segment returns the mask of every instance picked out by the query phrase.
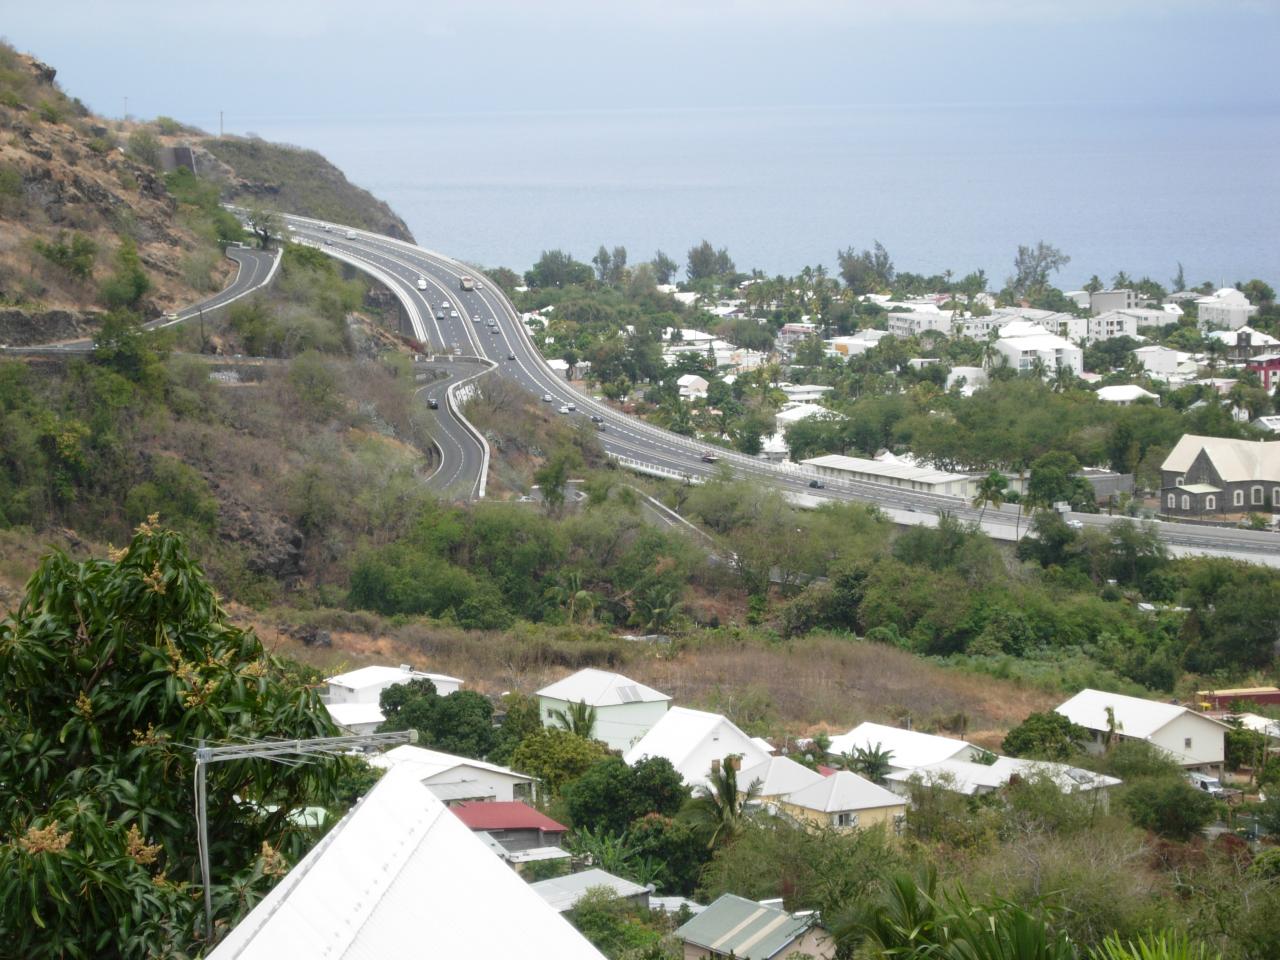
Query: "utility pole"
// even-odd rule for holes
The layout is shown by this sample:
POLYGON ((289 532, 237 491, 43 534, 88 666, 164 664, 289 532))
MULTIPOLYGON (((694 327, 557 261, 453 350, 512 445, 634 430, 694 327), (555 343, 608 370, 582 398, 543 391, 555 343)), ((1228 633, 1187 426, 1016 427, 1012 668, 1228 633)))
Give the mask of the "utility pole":
POLYGON ((206 944, 211 947, 213 938, 211 890, 211 871, 209 857, 206 768, 211 763, 245 759, 271 759, 282 763, 296 764, 309 757, 342 755, 358 748, 418 742, 417 730, 294 740, 265 740, 208 747, 203 739, 195 750, 194 790, 197 827, 197 848, 202 880, 205 912, 206 944))

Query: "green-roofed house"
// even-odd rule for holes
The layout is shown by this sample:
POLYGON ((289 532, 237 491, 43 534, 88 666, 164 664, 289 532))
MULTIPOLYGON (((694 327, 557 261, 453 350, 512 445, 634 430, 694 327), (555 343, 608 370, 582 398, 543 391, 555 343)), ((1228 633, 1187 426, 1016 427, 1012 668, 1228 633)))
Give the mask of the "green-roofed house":
POLYGON ((783 960, 794 953, 811 956, 817 960, 830 960, 834 955, 834 945, 814 913, 792 914, 778 907, 761 903, 730 894, 724 894, 677 930, 675 935, 683 942, 683 960, 730 957, 741 960, 783 960))

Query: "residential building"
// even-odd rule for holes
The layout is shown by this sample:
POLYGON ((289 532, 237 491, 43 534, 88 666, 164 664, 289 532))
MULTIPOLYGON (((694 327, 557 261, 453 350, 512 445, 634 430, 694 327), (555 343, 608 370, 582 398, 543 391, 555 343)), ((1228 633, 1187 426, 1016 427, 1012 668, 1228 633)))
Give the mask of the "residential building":
POLYGON ((846 356, 855 356, 865 352, 877 344, 880 340, 889 335, 888 331, 871 329, 864 329, 852 335, 835 337, 825 342, 834 353, 846 356))
POLYGON ((878 825, 896 826, 905 814, 905 802, 904 798, 850 771, 840 770, 781 798, 778 802, 779 811, 798 820, 820 827, 829 826, 848 829, 863 828, 878 825))
POLYGON ((1280 441, 1239 440, 1186 434, 1182 437, 1162 464, 1161 502, 1165 513, 1176 516, 1197 516, 1280 510, 1280 441))
POLYGON ((683 946, 683 960, 700 960, 731 957, 735 960, 780 960, 793 955, 809 956, 818 960, 831 960, 835 955, 835 945, 812 911, 790 914, 780 904, 762 903, 725 893, 675 931, 683 946))
POLYGON ((709 385, 706 379, 696 374, 689 373, 679 377, 677 381, 680 397, 689 400, 705 399, 709 385))
POLYGON ((1185 769, 1207 773, 1220 774, 1223 766, 1226 725, 1183 706, 1086 688, 1054 710, 1093 735, 1085 747, 1092 753, 1103 753, 1112 735, 1123 740, 1143 740, 1158 748, 1185 769))
POLYGON ((825 455, 803 460, 803 464, 819 477, 839 481, 871 482, 922 492, 970 498, 974 482, 972 477, 922 466, 896 458, 883 460, 837 455, 825 455))
POLYGON ((624 754, 624 760, 632 766, 646 757, 666 757, 682 776, 686 784, 695 787, 706 786, 713 763, 719 765, 730 757, 740 757, 739 769, 749 768, 767 759, 771 755, 755 743, 753 739, 722 715, 680 707, 671 707, 643 737, 624 754))
POLYGON ((786 396, 789 402, 809 403, 820 400, 834 388, 827 385, 781 383, 779 388, 786 396))
POLYGON ((1210 331, 1205 337, 1215 340, 1225 347, 1225 359, 1232 361, 1245 361, 1259 355, 1275 352, 1280 345, 1280 340, 1246 325, 1235 329, 1210 331))
POLYGON ((353 733, 372 733, 384 720, 379 704, 382 692, 392 686, 416 680, 431 680, 438 695, 444 696, 458 690, 463 682, 460 678, 414 670, 409 664, 402 664, 398 667, 371 665, 328 678, 328 686, 324 701, 331 716, 336 723, 353 733))
POLYGON ((474 801, 508 802, 530 797, 535 778, 496 764, 405 744, 370 758, 369 765, 385 770, 404 766, 414 771, 420 781, 448 805, 474 801))
POLYGON ((588 891, 600 889, 606 890, 620 900, 626 901, 637 907, 647 910, 652 887, 640 885, 597 868, 593 868, 568 875, 531 883, 530 887, 549 907, 562 914, 573 909, 588 891))
POLYGON ((1269 392, 1280 386, 1280 353, 1264 353, 1256 356, 1246 362, 1246 369, 1258 374, 1262 387, 1269 392))
MULTIPOLYGON (((1148 375, 1163 380, 1170 380, 1181 372, 1180 368, 1190 359, 1190 355, 1159 345, 1149 345, 1135 349, 1133 353, 1148 375)), ((1194 364, 1189 372, 1194 375, 1194 364)))
POLYGON ((980 755, 979 749, 966 741, 864 721, 845 734, 832 738, 827 752, 834 756, 851 755, 858 750, 883 750, 889 754, 888 761, 891 770, 907 771, 947 760, 971 760, 980 755))
POLYGON ((1051 375, 1060 368, 1067 368, 1076 373, 1083 372, 1083 350, 1070 341, 1057 335, 1046 333, 1010 336, 1005 334, 1011 325, 1001 329, 1001 337, 995 341, 995 348, 1005 359, 1009 366, 1021 373, 1034 371, 1038 363, 1043 366, 1046 375, 1051 375))
POLYGON ((945 384, 945 389, 950 390, 958 384, 963 395, 968 396, 977 390, 988 385, 989 380, 987 371, 983 367, 973 366, 955 366, 950 368, 945 384))
POLYGON ((787 427, 802 420, 814 418, 824 418, 841 420, 846 419, 827 408, 811 403, 794 403, 788 402, 775 415, 775 428, 779 433, 783 433, 787 427))
POLYGON ((1120 406, 1128 406, 1138 402, 1145 401, 1159 403, 1158 395, 1136 385, 1129 384, 1100 387, 1094 393, 1100 401, 1120 406))
POLYGON ((1280 415, 1268 415, 1259 417, 1253 421, 1254 425, 1264 430, 1273 434, 1280 434, 1280 415))
POLYGON ((952 313, 942 312, 935 307, 931 310, 918 310, 907 312, 894 312, 888 314, 887 327, 890 334, 900 338, 916 336, 933 330, 950 336, 952 329, 952 313))
POLYGON ((1237 704, 1248 704, 1275 708, 1280 707, 1280 688, 1273 686, 1229 688, 1197 691, 1196 698, 1201 709, 1225 711, 1235 709, 1237 704))
POLYGON ((771 756, 759 763, 738 771, 737 781, 740 791, 745 795, 754 784, 760 784, 756 796, 762 801, 774 800, 812 785, 824 779, 822 775, 785 756, 771 756))
POLYGON ((1151 308, 1136 308, 1117 311, 1133 318, 1138 331, 1145 329, 1163 327, 1177 322, 1182 313, 1181 309, 1172 304, 1163 309, 1151 308))
POLYGON ((424 955, 424 934, 430 937, 430 954, 445 957, 554 957, 558 960, 603 960, 602 955, 444 806, 407 768, 390 770, 351 811, 308 852, 208 954, 210 960, 278 960, 283 957, 323 957, 338 960, 378 957, 387 960, 408 960, 424 955))
POLYGON ((671 702, 670 696, 616 673, 590 668, 585 668, 538 691, 540 715, 544 726, 559 726, 555 711, 567 712, 573 704, 584 703, 595 710, 594 738, 602 741, 614 750, 625 751, 647 734, 666 714, 671 702))
POLYGON ((567 828, 524 802, 475 801, 457 804, 449 808, 471 831, 485 832, 506 850, 512 852, 547 847, 560 847, 567 828))
POLYGON ((1139 306, 1139 296, 1133 289, 1110 289, 1091 292, 1089 299, 1089 308, 1092 315, 1096 316, 1113 311, 1133 309, 1139 306))
POLYGON ((1096 342, 1123 336, 1133 338, 1138 335, 1137 317, 1126 311, 1108 311, 1088 318, 1086 330, 1086 338, 1088 342, 1096 342))
POLYGON ((1221 288, 1213 294, 1196 300, 1198 320, 1201 328, 1206 330, 1219 329, 1235 330, 1245 326, 1258 309, 1250 303, 1242 292, 1234 288, 1221 288))
POLYGON ((800 322, 785 323, 779 331, 777 338, 778 343, 784 346, 789 346, 793 344, 807 340, 818 335, 818 328, 814 323, 800 322))
POLYGON ((1064 793, 1089 793, 1100 790, 1102 796, 1122 782, 1118 779, 1064 764, 999 756, 990 764, 966 760, 947 760, 908 771, 897 771, 886 776, 887 787, 903 797, 909 797, 913 781, 942 786, 948 790, 968 796, 980 795, 1001 790, 1013 780, 1047 776, 1064 793))

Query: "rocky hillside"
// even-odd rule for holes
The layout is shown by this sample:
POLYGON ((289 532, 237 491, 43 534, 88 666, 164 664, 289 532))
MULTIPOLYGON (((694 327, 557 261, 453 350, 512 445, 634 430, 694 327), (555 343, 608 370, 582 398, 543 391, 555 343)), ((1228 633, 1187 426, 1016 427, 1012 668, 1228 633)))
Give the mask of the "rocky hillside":
POLYGON ((246 205, 254 203, 291 212, 365 228, 407 240, 414 239, 408 227, 386 204, 365 190, 350 183, 342 172, 317 152, 292 146, 271 143, 258 138, 204 138, 195 144, 201 174, 218 176, 224 184, 224 198, 246 205))
POLYGON ((215 138, 166 118, 140 123, 98 118, 56 85, 56 69, 0 43, 0 344, 19 345, 74 338, 96 330, 105 311, 123 305, 146 318, 192 303, 223 287, 235 268, 221 256, 220 245, 241 238, 239 226, 217 204, 232 200, 333 219, 411 239, 409 229, 385 204, 349 182, 339 170, 315 152, 251 139, 215 138), (177 167, 193 165, 197 176, 177 167))

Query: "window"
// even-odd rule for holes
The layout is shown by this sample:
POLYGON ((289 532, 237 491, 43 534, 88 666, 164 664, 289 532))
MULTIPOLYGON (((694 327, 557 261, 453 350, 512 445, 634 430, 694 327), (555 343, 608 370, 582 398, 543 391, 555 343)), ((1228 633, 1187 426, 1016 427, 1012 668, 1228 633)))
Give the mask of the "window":
POLYGON ((1234 490, 1233 499, 1233 505, 1238 506, 1244 506, 1244 492, 1240 489, 1234 490))
POLYGON ((1176 505, 1176 498, 1174 494, 1170 493, 1167 498, 1167 507, 1170 509, 1174 509, 1176 505))
POLYGON ((1176 485, 1181 486, 1185 485, 1185 479, 1186 481, 1185 475, 1178 477, 1176 485))
POLYGON ((1280 486, 1273 487, 1272 496, 1272 507, 1280 507, 1280 486))
POLYGON ((1187 736, 1184 740, 1184 749, 1190 750, 1192 747, 1192 738, 1187 736))
POLYGON ((842 812, 833 815, 833 825, 841 827, 856 827, 858 824, 858 813, 842 812))
POLYGON ((1212 511, 1216 510, 1216 497, 1213 495, 1208 495, 1205 499, 1205 509, 1208 511, 1212 511))
POLYGON ((1259 485, 1258 485, 1251 488, 1251 504, 1260 505, 1263 503, 1263 488, 1259 485))
POLYGON ((1183 495, 1181 498, 1181 506, 1182 510, 1187 511, 1191 510, 1190 497, 1187 495, 1183 495))

